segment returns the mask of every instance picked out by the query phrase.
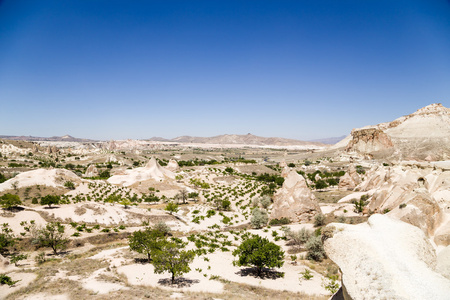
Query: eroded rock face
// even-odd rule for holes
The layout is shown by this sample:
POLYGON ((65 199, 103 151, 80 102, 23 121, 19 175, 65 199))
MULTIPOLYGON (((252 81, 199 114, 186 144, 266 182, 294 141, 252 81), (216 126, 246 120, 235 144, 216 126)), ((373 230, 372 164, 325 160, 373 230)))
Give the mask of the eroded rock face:
POLYGON ((355 166, 351 163, 348 170, 340 179, 338 187, 343 190, 353 190, 361 181, 360 177, 356 170, 355 166))
POLYGON ((365 129, 356 129, 352 130, 351 134, 352 138, 345 149, 347 152, 354 151, 362 153, 370 153, 387 150, 393 148, 394 145, 388 135, 381 130, 377 128, 369 128, 365 129))
POLYGON ((171 171, 174 172, 179 170, 180 169, 178 164, 176 160, 172 159, 170 159, 168 165, 167 163, 166 169, 171 171))
POLYGON ((421 168, 413 166, 380 167, 369 171, 366 175, 366 180, 356 187, 363 192, 370 192, 371 196, 367 209, 373 212, 383 212, 388 210, 390 216, 414 225, 423 230, 423 232, 433 239, 436 244, 445 246, 450 245, 450 171, 421 168))
POLYGON ((291 170, 287 176, 283 184, 282 188, 278 190, 274 197, 274 202, 270 218, 273 219, 279 219, 284 217, 288 218, 293 222, 309 221, 317 214, 322 212, 313 194, 307 185, 305 179, 294 170, 291 170))
POLYGON ((94 166, 96 165, 89 165, 89 166, 86 171, 84 175, 86 177, 95 177, 99 175, 98 169, 94 166))
POLYGON ((326 253, 340 268, 342 272, 342 282, 347 293, 346 298, 355 300, 364 299, 447 299, 450 292, 450 281, 436 271, 437 267, 436 254, 433 247, 423 232, 416 227, 384 215, 375 214, 370 217, 367 223, 352 225, 338 223, 332 224, 336 229, 332 238, 327 239, 324 244, 326 253))

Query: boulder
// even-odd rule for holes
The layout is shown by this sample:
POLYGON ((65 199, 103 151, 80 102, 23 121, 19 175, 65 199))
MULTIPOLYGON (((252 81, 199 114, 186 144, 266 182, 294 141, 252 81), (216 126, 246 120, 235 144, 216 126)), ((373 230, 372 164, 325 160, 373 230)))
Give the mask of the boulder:
POLYGON ((279 219, 284 217, 288 218, 293 222, 310 221, 316 214, 321 213, 320 207, 313 194, 307 185, 305 179, 294 170, 291 170, 287 176, 283 184, 282 188, 278 190, 274 197, 274 202, 270 218, 273 219, 279 219))
POLYGON ((429 299, 442 300, 447 299, 450 294, 450 281, 437 271, 437 257, 434 249, 424 233, 419 228, 385 215, 375 214, 370 217, 367 223, 352 225, 337 223, 331 224, 335 228, 332 237, 325 240, 324 247, 328 257, 338 265, 342 272, 343 299, 429 299))

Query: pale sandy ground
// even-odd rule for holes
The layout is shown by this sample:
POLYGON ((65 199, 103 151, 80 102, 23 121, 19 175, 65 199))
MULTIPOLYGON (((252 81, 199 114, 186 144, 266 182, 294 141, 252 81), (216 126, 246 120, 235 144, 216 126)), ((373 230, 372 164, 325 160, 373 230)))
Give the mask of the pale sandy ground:
MULTIPOLYGON (((33 281, 36 279, 37 275, 33 273, 28 273, 12 272, 7 274, 10 276, 12 280, 21 280, 14 285, 14 286, 10 287, 7 285, 0 285, 0 299, 3 299, 10 294, 22 288, 27 286, 33 281)), ((32 298, 35 299, 37 298, 32 298)))

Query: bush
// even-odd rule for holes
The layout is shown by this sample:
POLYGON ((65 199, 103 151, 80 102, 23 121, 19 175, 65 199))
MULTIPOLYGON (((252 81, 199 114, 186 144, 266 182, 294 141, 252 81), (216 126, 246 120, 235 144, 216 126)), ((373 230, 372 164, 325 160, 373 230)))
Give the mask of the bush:
POLYGON ((66 181, 64 184, 64 185, 67 189, 74 190, 75 188, 75 184, 71 181, 66 181))
POLYGON ((268 221, 268 215, 266 211, 257 207, 253 209, 252 214, 251 223, 254 228, 259 229, 267 225, 268 221))
POLYGON ((291 223, 290 219, 286 218, 287 217, 283 217, 279 219, 271 219, 269 223, 269 225, 285 225, 291 223))
POLYGON ((175 211, 175 213, 179 210, 178 206, 179 205, 173 202, 170 202, 166 205, 165 210, 167 211, 172 215, 175 211))
POLYGON ((13 281, 10 277, 5 274, 0 274, 0 285, 8 284, 6 285, 11 286, 12 286, 19 281, 21 280, 13 281))
POLYGON ((271 268, 278 267, 282 267, 284 263, 284 251, 281 250, 281 247, 271 242, 267 238, 263 238, 257 235, 253 235, 241 243, 235 251, 233 251, 233 256, 238 256, 237 260, 233 262, 234 265, 241 266, 252 266, 256 267, 258 276, 261 276, 263 267, 271 268))
POLYGON ((323 226, 325 223, 325 216, 323 214, 319 213, 320 214, 316 214, 314 218, 314 226, 316 227, 323 226))
POLYGON ((314 277, 311 273, 309 269, 305 269, 304 272, 300 273, 305 280, 309 280, 313 278, 314 277))
POLYGON ((399 205, 399 209, 402 209, 406 207, 408 205, 405 203, 403 203, 399 205))
POLYGON ((316 236, 312 235, 308 240, 306 244, 307 254, 307 259, 317 261, 322 261, 325 257, 325 252, 323 246, 322 240, 320 236, 316 236))
POLYGON ((272 201, 270 197, 271 196, 265 195, 263 196, 259 199, 259 201, 260 203, 263 208, 266 209, 272 204, 272 201))
POLYGON ((0 254, 3 254, 8 251, 8 248, 13 246, 15 243, 15 238, 12 229, 9 228, 9 224, 8 223, 4 223, 1 227, 0 236, 0 254))

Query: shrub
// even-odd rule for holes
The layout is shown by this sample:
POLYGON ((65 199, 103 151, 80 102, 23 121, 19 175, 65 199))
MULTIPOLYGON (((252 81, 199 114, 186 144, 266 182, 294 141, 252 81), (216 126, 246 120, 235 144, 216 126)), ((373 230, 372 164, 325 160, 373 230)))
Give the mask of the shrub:
POLYGON ((312 260, 318 261, 322 261, 325 257, 325 252, 323 246, 322 240, 320 236, 311 236, 306 243, 307 255, 307 259, 312 260))
POLYGON ((268 215, 266 211, 257 207, 253 209, 252 214, 251 223, 253 227, 259 229, 267 225, 268 221, 268 215))
POLYGON ((285 217, 283 217, 279 219, 271 219, 269 223, 269 225, 285 225, 291 223, 290 219, 285 217))
POLYGON ((9 228, 9 224, 8 223, 4 223, 1 227, 0 236, 0 254, 5 254, 3 253, 7 252, 8 248, 14 245, 15 243, 15 238, 12 229, 9 228))
POLYGON ((325 216, 323 214, 319 213, 320 214, 316 214, 314 218, 314 226, 316 227, 323 226, 325 223, 325 216))
POLYGON ((271 242, 267 238, 263 238, 257 235, 253 235, 241 243, 235 251, 233 251, 233 256, 238 256, 237 260, 233 262, 234 265, 241 266, 252 266, 256 267, 257 272, 258 276, 261 276, 263 267, 271 268, 278 267, 282 267, 284 263, 284 251, 281 250, 281 247, 271 242))
POLYGON ((0 285, 8 284, 6 285, 11 286, 12 286, 16 283, 20 281, 21 280, 13 281, 10 277, 5 274, 0 274, 0 285))
POLYGON ((402 209, 406 207, 408 205, 405 203, 403 203, 399 205, 399 209, 402 209))
POLYGON ((314 276, 312 274, 309 269, 305 269, 302 273, 300 273, 305 280, 309 280, 313 278, 314 276))
POLYGON ((259 201, 260 202, 262 207, 265 209, 266 209, 270 206, 272 202, 270 196, 266 195, 265 195, 261 197, 259 201))
POLYGON ((64 185, 67 189, 74 190, 75 188, 75 184, 71 181, 66 181, 64 184, 64 185))
POLYGON ((165 210, 167 211, 172 215, 175 211, 175 213, 179 210, 178 206, 179 205, 173 202, 170 202, 166 205, 165 210))

